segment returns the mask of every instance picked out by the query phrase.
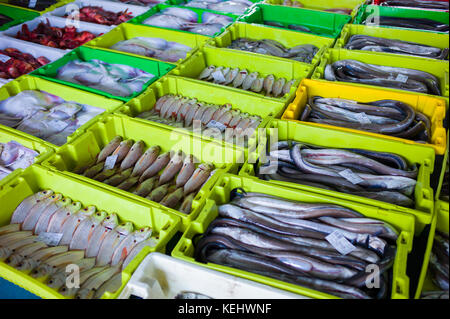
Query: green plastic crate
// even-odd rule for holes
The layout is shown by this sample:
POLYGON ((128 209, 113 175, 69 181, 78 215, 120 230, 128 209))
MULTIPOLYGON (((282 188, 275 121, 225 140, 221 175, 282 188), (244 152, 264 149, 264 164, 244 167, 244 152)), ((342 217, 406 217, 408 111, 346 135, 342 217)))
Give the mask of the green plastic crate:
POLYGON ((200 199, 207 194, 218 178, 226 172, 237 173, 239 164, 244 163, 244 155, 242 151, 220 145, 218 142, 204 141, 186 134, 178 133, 145 123, 141 123, 127 117, 119 116, 106 116, 86 130, 84 134, 77 139, 61 148, 52 157, 41 164, 53 170, 64 172, 63 174, 110 191, 143 203, 150 203, 181 218, 183 223, 182 227, 183 231, 198 215, 200 199), (161 149, 161 154, 171 150, 176 151, 180 149, 186 154, 193 154, 199 162, 210 162, 214 164, 217 170, 216 174, 202 187, 193 202, 191 215, 187 215, 134 194, 80 175, 73 173, 74 168, 83 166, 96 158, 101 149, 117 135, 121 135, 124 139, 143 140, 147 147, 159 145, 161 149))
MULTIPOLYGON (((207 36, 211 38, 218 36, 223 33, 228 26, 232 24, 236 20, 238 16, 231 14, 221 12, 212 10, 201 9, 197 8, 187 8, 179 6, 168 5, 162 4, 158 4, 150 10, 143 14, 128 21, 128 23, 138 24, 142 25, 149 26, 156 28, 166 29, 168 28, 164 28, 143 24, 143 22, 151 16, 158 13, 164 9, 170 7, 176 7, 188 9, 198 14, 198 23, 203 22, 201 17, 203 12, 209 12, 222 15, 227 16, 234 20, 230 24, 223 27, 220 32, 215 33, 213 36, 207 36)), ((176 30, 181 33, 197 34, 192 32, 181 30, 176 30)), ((177 29, 167 29, 170 30, 175 30, 177 29)))
POLYGON ((172 70, 175 66, 175 65, 167 63, 138 58, 133 56, 120 54, 113 52, 104 51, 82 46, 70 52, 60 59, 44 66, 32 72, 31 75, 39 77, 65 85, 108 97, 108 98, 117 99, 126 102, 142 93, 147 87, 172 70), (142 90, 126 97, 117 96, 103 91, 78 84, 62 80, 56 78, 57 74, 59 68, 65 65, 69 62, 77 59, 84 61, 88 61, 92 59, 97 59, 112 64, 122 64, 137 68, 152 74, 155 76, 145 84, 142 90))
POLYGON ((430 258, 430 254, 433 246, 436 229, 437 230, 444 233, 449 233, 449 204, 450 203, 438 200, 435 204, 435 214, 430 230, 425 253, 418 284, 415 294, 414 299, 420 299, 422 292, 439 290, 441 289, 434 284, 431 279, 431 274, 428 273, 428 269, 430 258))
POLYGON ((54 4, 41 11, 19 6, 17 5, 12 4, 12 1, 8 0, 0 0, 0 3, 6 6, 7 6, 23 10, 25 11, 38 13, 40 15, 50 12, 57 8, 69 3, 73 2, 75 0, 59 0, 54 4))
POLYGON ((400 231, 400 235, 397 241, 397 254, 394 262, 391 299, 407 299, 409 295, 409 279, 406 274, 407 255, 412 248, 414 229, 414 218, 407 214, 399 212, 386 212, 377 207, 342 199, 338 199, 305 190, 297 190, 249 178, 226 174, 215 186, 206 200, 199 218, 188 228, 172 252, 173 257, 181 259, 209 268, 292 292, 316 299, 338 299, 337 297, 317 291, 248 272, 216 264, 196 262, 193 257, 195 249, 194 244, 194 237, 204 233, 209 225, 218 215, 218 206, 230 202, 229 192, 236 187, 240 187, 249 192, 258 192, 273 195, 292 200, 317 203, 331 203, 343 206, 357 211, 370 218, 375 218, 389 223, 400 231))
POLYGON ((212 65, 233 68, 246 69, 250 72, 258 71, 260 76, 265 77, 270 74, 274 75, 277 79, 282 77, 288 80, 295 79, 295 83, 291 88, 289 93, 282 97, 278 98, 265 96, 264 93, 257 93, 239 88, 234 88, 231 84, 227 86, 230 90, 239 94, 242 93, 249 94, 271 100, 287 103, 292 100, 295 95, 296 90, 301 80, 308 77, 312 74, 313 68, 309 66, 293 62, 288 60, 276 61, 267 56, 258 56, 250 55, 246 52, 233 51, 207 46, 186 61, 173 71, 174 75, 178 75, 191 78, 200 83, 208 83, 212 86, 217 87, 224 87, 224 85, 217 84, 197 79, 200 74, 207 66, 212 65))
MULTIPOLYGON (((220 105, 230 103, 233 109, 238 109, 243 112, 260 116, 263 120, 258 128, 264 128, 269 121, 274 117, 280 117, 285 107, 284 103, 245 93, 237 93, 225 87, 213 86, 207 83, 201 83, 190 79, 179 77, 169 75, 157 82, 138 98, 131 100, 115 112, 117 114, 123 114, 126 116, 135 117, 144 111, 148 111, 153 108, 157 99, 167 94, 176 94, 191 98, 196 98, 198 101, 208 103, 220 105)), ((200 133, 187 131, 186 129, 172 127, 167 125, 136 118, 135 120, 144 123, 152 123, 153 125, 163 127, 174 131, 186 133, 201 137, 205 140, 218 140, 207 137, 202 137, 200 133)), ((251 137, 245 150, 247 155, 248 149, 254 148, 257 142, 256 135, 251 137)), ((223 141, 225 145, 240 147, 244 145, 237 145, 223 141)))
POLYGON ((191 47, 192 49, 187 55, 185 59, 181 59, 175 63, 178 64, 187 59, 208 41, 211 41, 210 37, 197 34, 187 33, 182 33, 176 30, 165 29, 143 25, 139 25, 128 23, 124 23, 105 34, 88 42, 85 46, 108 51, 141 58, 158 61, 157 59, 127 52, 111 49, 111 47, 118 42, 131 39, 137 37, 155 37, 164 39, 167 41, 174 41, 191 47))
MULTIPOLYGON (((0 142, 5 144, 11 141, 14 141, 19 143, 23 146, 35 151, 40 154, 34 159, 34 163, 36 164, 40 163, 49 157, 54 153, 53 149, 43 144, 25 137, 19 135, 12 132, 7 131, 0 128, 0 142)), ((0 180, 0 191, 2 186, 22 173, 25 169, 16 169, 10 174, 6 177, 0 180)))
MULTIPOLYGON (((41 78, 24 75, 17 79, 6 84, 0 88, 0 102, 25 90, 40 90, 60 97, 67 101, 75 101, 79 103, 93 106, 104 109, 106 113, 113 112, 123 104, 122 102, 114 99, 111 99, 74 88, 62 85, 51 81, 47 81, 41 78)), ((55 145, 34 136, 0 124, 0 128, 15 133, 53 148, 58 148, 55 145)), ((84 130, 97 121, 101 115, 95 117, 79 128, 67 138, 67 142, 82 134, 84 130)))
MULTIPOLYGON (((410 18, 415 18, 428 19, 436 21, 442 23, 449 24, 449 12, 426 10, 421 10, 392 7, 372 5, 366 5, 361 7, 355 19, 354 24, 363 24, 367 17, 371 20, 368 21, 376 23, 377 16, 397 17, 410 18)), ((379 27, 383 28, 396 29, 406 29, 392 26, 386 26, 380 25, 379 27)), ((444 33, 436 31, 424 30, 424 32, 435 33, 444 33)))
MULTIPOLYGON (((382 138, 361 135, 356 133, 345 132, 326 128, 314 127, 291 121, 272 120, 266 128, 267 140, 258 146, 258 151, 249 154, 248 161, 242 168, 239 175, 244 176, 251 176, 256 179, 254 163, 256 164, 261 154, 265 154, 266 146, 272 144, 271 140, 275 137, 278 141, 287 140, 292 140, 327 148, 347 148, 364 149, 381 152, 391 152, 403 156, 408 162, 420 164, 414 196, 415 202, 415 208, 407 208, 396 205, 345 193, 289 182, 271 180, 267 182, 300 190, 306 190, 345 200, 363 203, 377 207, 388 214, 398 211, 412 215, 416 217, 416 230, 418 235, 425 226, 431 223, 434 210, 434 202, 433 191, 430 185, 430 177, 434 169, 435 153, 433 149, 428 147, 386 140, 382 138)), ((258 165, 264 164, 258 161, 258 165)))
MULTIPOLYGON (((387 66, 413 69, 423 71, 431 74, 438 78, 440 83, 441 96, 449 97, 449 63, 445 61, 428 59, 417 60, 415 57, 388 54, 384 53, 367 53, 360 51, 356 51, 340 49, 329 49, 323 56, 321 62, 316 68, 311 79, 324 80, 324 73, 326 65, 331 64, 337 61, 348 59, 356 60, 364 63, 387 66)), ((369 87, 381 87, 371 85, 347 82, 351 85, 369 87)), ((384 88, 387 90, 411 92, 409 91, 390 88, 384 88)), ((435 95, 420 93, 416 93, 418 94, 434 96, 435 95)))
MULTIPOLYGON (((364 0, 322 0, 318 1, 316 0, 298 0, 304 7, 304 8, 317 10, 322 11, 330 9, 337 9, 339 8, 352 9, 352 17, 356 16, 357 13, 360 6, 367 2, 364 0)), ((278 5, 283 6, 283 0, 266 0, 263 2, 273 5, 278 5)))
MULTIPOLYGON (((316 65, 326 50, 334 45, 334 39, 289 30, 245 23, 241 22, 237 22, 232 25, 221 35, 215 38, 215 46, 234 52, 241 51, 227 48, 233 40, 240 38, 247 38, 255 40, 268 39, 274 40, 279 42, 286 47, 290 48, 304 44, 312 44, 319 48, 319 50, 309 65, 316 65)), ((275 61, 283 61, 287 59, 273 56, 265 55, 263 56, 268 56, 275 61)), ((243 51, 254 56, 259 56, 264 55, 258 53, 243 51)), ((296 63, 308 65, 305 63, 293 60, 289 60, 296 63)))
MULTIPOLYGON (((165 3, 172 5, 183 6, 188 3, 192 1, 190 0, 169 0, 165 3)), ((247 13, 247 12, 251 11, 251 10, 255 5, 256 4, 260 3, 264 0, 247 0, 253 3, 252 5, 247 8, 247 9, 243 14, 247 13)))
MULTIPOLYGON (((47 169, 39 165, 33 165, 17 178, 7 184, 0 192, 0 200, 2 207, 0 214, 0 226, 9 224, 13 211, 23 200, 32 194, 42 190, 49 189, 82 203, 84 207, 94 204, 99 210, 103 210, 109 213, 116 213, 121 221, 131 221, 138 228, 148 226, 152 227, 153 231, 152 237, 157 241, 157 246, 144 248, 122 272, 122 286, 116 294, 106 293, 102 298, 116 298, 139 264, 152 251, 165 252, 166 245, 179 229, 180 223, 179 218, 170 214, 156 206, 135 201, 104 189, 99 188, 84 182, 47 169)), ((0 276, 29 291, 43 298, 56 299, 65 298, 55 290, 45 285, 42 279, 35 279, 24 272, 20 271, 0 261, 0 276)))
MULTIPOLYGON (((432 34, 419 31, 399 29, 396 30, 371 26, 348 24, 343 29, 340 37, 333 48, 339 49, 343 49, 353 35, 363 35, 387 39, 407 41, 409 42, 436 47, 442 49, 449 48, 449 35, 447 34, 432 33, 432 34)), ((356 50, 354 51, 370 54, 375 53, 371 51, 356 50)), ((396 57, 398 54, 391 53, 396 57)), ((386 54, 391 54, 386 52, 382 52, 386 54)), ((422 59, 422 57, 414 57, 417 58, 422 59)), ((448 59, 448 54, 446 58, 448 59)))
MULTIPOLYGON (((265 25, 263 23, 268 21, 280 23, 288 30, 288 25, 295 24, 307 27, 313 32, 310 33, 320 36, 334 38, 339 37, 342 29, 346 23, 350 23, 352 17, 344 15, 308 9, 283 6, 276 6, 261 4, 257 4, 249 13, 239 18, 239 21, 248 23, 265 25)), ((309 34, 308 32, 293 30, 297 32, 303 32, 309 34)), ((275 26, 267 26, 271 28, 275 26)))
MULTIPOLYGON (((40 15, 39 14, 39 13, 26 10, 19 9, 18 7, 14 7, 5 5, 0 5, 0 13, 9 17, 13 20, 9 22, 0 26, 0 31, 2 31, 6 30, 11 27, 25 22, 29 20, 31 20, 40 15)), ((1 0, 0 3, 2 3, 1 0)))

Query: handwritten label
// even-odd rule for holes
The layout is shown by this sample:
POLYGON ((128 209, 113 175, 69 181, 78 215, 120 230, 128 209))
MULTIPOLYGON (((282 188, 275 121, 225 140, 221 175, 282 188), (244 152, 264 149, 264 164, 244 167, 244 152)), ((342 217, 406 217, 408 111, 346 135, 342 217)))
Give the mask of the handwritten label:
POLYGON ((369 117, 363 112, 355 114, 355 117, 359 123, 364 124, 370 124, 372 123, 369 117))
POLYGON ((220 130, 222 132, 226 130, 224 129, 228 128, 223 124, 214 120, 211 120, 206 126, 209 128, 216 128, 220 130))
POLYGON ((337 251, 343 255, 346 255, 352 252, 356 249, 355 246, 350 243, 342 234, 342 233, 336 230, 332 233, 325 237, 325 238, 337 251))
POLYGON ((396 81, 403 83, 407 83, 408 79, 408 76, 402 74, 398 74, 396 78, 396 81))
POLYGON ((59 245, 63 235, 63 233, 55 233, 47 232, 43 232, 39 234, 36 240, 37 241, 43 242, 49 246, 55 246, 59 245))
POLYGON ((0 54, 0 62, 1 62, 5 63, 11 59, 12 58, 6 55, 0 54))
POLYGON ((108 170, 113 169, 117 160, 118 156, 118 154, 114 155, 112 155, 108 157, 107 158, 105 161, 104 170, 108 170))
POLYGON ((35 8, 37 1, 38 0, 30 0, 29 3, 28 7, 31 8, 35 8))
POLYGON ((340 177, 341 176, 353 184, 358 184, 364 181, 363 179, 362 179, 350 169, 347 169, 340 172, 339 173, 340 177))

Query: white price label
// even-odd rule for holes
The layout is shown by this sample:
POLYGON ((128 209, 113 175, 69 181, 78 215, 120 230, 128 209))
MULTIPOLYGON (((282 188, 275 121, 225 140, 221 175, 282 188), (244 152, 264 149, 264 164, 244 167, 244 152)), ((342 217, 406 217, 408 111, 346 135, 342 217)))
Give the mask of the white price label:
POLYGON ((216 128, 220 130, 222 132, 226 130, 224 129, 228 128, 223 124, 219 122, 212 120, 206 125, 209 128, 216 128))
POLYGON ((63 233, 55 233, 47 232, 43 232, 39 234, 36 240, 37 241, 43 242, 49 246, 55 246, 59 245, 63 235, 63 233))
POLYGON ((359 123, 364 124, 370 124, 372 123, 369 117, 363 112, 355 114, 355 116, 359 123))
POLYGON ((31 8, 35 8, 37 1, 38 0, 30 0, 29 3, 28 7, 31 8))
POLYGON ((339 173, 340 177, 341 176, 353 184, 358 184, 364 181, 362 178, 361 178, 351 170, 349 169, 347 169, 340 172, 339 173))
POLYGON ((5 63, 11 59, 12 58, 6 55, 0 54, 0 62, 1 62, 5 63))
POLYGON ((407 83, 408 79, 408 76, 402 74, 398 74, 396 78, 396 81, 403 83, 407 83))
POLYGON ((214 79, 214 82, 221 83, 225 82, 226 80, 222 72, 223 71, 217 70, 219 71, 216 71, 211 74, 214 79))
POLYGON ((350 253, 356 249, 355 246, 350 243, 340 232, 336 230, 332 233, 325 237, 325 238, 337 251, 343 255, 346 255, 350 253))
POLYGON ((116 155, 112 155, 108 157, 105 161, 104 170, 108 170, 113 169, 116 163, 118 157, 117 153, 116 155))

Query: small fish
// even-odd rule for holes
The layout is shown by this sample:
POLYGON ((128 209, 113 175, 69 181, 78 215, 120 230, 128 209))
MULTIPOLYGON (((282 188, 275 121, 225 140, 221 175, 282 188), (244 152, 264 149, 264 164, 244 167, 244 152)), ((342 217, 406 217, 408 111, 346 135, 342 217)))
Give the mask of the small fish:
POLYGON ((39 278, 47 276, 55 273, 60 266, 70 264, 75 262, 84 258, 84 251, 73 250, 56 255, 48 258, 29 274, 34 278, 39 278))
POLYGON ((130 177, 119 185, 116 187, 119 189, 127 191, 131 189, 133 186, 137 184, 139 180, 139 176, 133 176, 135 177, 130 177))
POLYGON ((258 72, 252 72, 246 77, 242 85, 242 89, 247 90, 249 90, 251 87, 254 81, 258 78, 259 74, 258 72))
POLYGON ((46 232, 57 233, 59 233, 64 222, 72 215, 76 213, 82 208, 82 204, 79 202, 72 202, 70 205, 63 207, 53 214, 50 218, 47 228, 46 232))
POLYGON ((119 145, 114 151, 111 156, 117 155, 116 163, 121 163, 126 156, 129 152, 134 143, 133 144, 133 140, 129 139, 128 140, 121 142, 119 145))
POLYGON ((264 83, 263 84, 264 90, 267 96, 269 96, 271 94, 273 85, 275 81, 275 79, 274 75, 270 74, 264 79, 264 83))
POLYGON ((163 184, 165 185, 162 185, 153 190, 146 198, 152 201, 156 202, 160 202, 168 192, 169 186, 171 185, 167 184, 163 184))
POLYGON ((233 82, 238 75, 240 71, 240 69, 239 68, 235 68, 231 70, 230 70, 225 77, 225 82, 222 84, 227 85, 233 82))
POLYGON ((294 79, 291 80, 286 82, 284 86, 283 87, 282 92, 283 96, 289 93, 292 86, 294 85, 295 81, 294 79))
POLYGON ((261 91, 263 87, 264 82, 264 78, 260 77, 258 77, 252 84, 251 89, 252 91, 257 93, 261 92, 261 91))
POLYGON ((0 261, 5 259, 9 257, 18 249, 29 244, 33 243, 37 238, 36 236, 28 236, 24 238, 13 242, 8 243, 8 246, 6 246, 0 247, 0 261))
POLYGON ((133 145, 128 153, 122 162, 120 166, 121 171, 123 171, 129 168, 134 166, 139 159, 143 154, 145 143, 142 141, 138 141, 133 145))
POLYGON ((208 178, 211 172, 214 168, 214 165, 209 163, 203 163, 205 164, 200 164, 198 168, 196 169, 191 177, 186 183, 184 186, 184 194, 186 195, 190 193, 198 190, 208 178))
POLYGON ((0 237, 0 246, 6 247, 12 243, 23 239, 26 237, 32 236, 34 234, 30 231, 17 231, 19 232, 8 233, 1 236, 0 237))
POLYGON ((32 208, 34 206, 45 199, 53 195, 53 191, 51 190, 46 190, 34 194, 28 197, 20 203, 13 213, 12 216, 10 223, 13 224, 22 224, 25 219, 28 215, 32 208))
POLYGON ((169 194, 166 195, 160 202, 161 205, 171 208, 175 208, 183 197, 184 193, 183 188, 180 187, 173 192, 169 194))
POLYGON ((118 167, 114 167, 114 168, 106 170, 103 171, 94 176, 93 179, 100 182, 103 182, 108 179, 115 175, 119 170, 119 168, 118 167))
POLYGON ((17 267, 21 261, 27 258, 32 254, 37 251, 44 248, 48 248, 46 244, 42 242, 33 242, 19 248, 14 251, 12 255, 11 254, 5 262, 5 263, 12 267, 17 267))
POLYGON ((161 174, 159 179, 158 186, 162 185, 172 180, 175 175, 179 172, 183 165, 184 153, 180 150, 174 154, 162 173, 161 174))
POLYGON ((235 78, 232 83, 233 87, 237 88, 241 86, 244 82, 249 73, 247 73, 249 72, 245 69, 239 72, 235 78))
POLYGON ((60 231, 63 235, 60 241, 59 245, 69 245, 73 237, 73 235, 80 223, 84 220, 95 214, 96 210, 96 206, 90 206, 83 209, 72 215, 66 220, 62 226, 60 231))
POLYGON ((104 168, 105 162, 103 161, 87 169, 83 174, 83 176, 90 178, 92 178, 101 172, 104 168))
POLYGON ((111 266, 117 265, 123 261, 128 255, 135 246, 141 242, 146 240, 150 237, 152 233, 152 229, 149 227, 145 227, 137 230, 130 234, 116 247, 111 259, 111 266))
POLYGON ((154 163, 149 166, 142 175, 139 180, 139 182, 141 182, 147 179, 156 175, 160 171, 169 163, 170 159, 170 152, 166 152, 166 153, 159 155, 157 159, 154 162, 154 163))
POLYGON ((131 168, 129 168, 125 170, 116 174, 110 178, 102 182, 111 186, 115 186, 115 187, 119 185, 123 182, 130 177, 133 169, 131 168))
POLYGON ((154 177, 148 179, 139 184, 137 188, 133 192, 133 194, 143 197, 147 197, 151 192, 154 186, 156 186, 159 177, 158 176, 154 176, 154 177))
MULTIPOLYGON (((58 267, 58 268, 57 272, 50 277, 46 283, 50 288, 55 289, 59 289, 65 285, 69 273, 66 272, 66 268, 64 264, 62 267, 58 267)), ((84 258, 72 263, 72 265, 74 265, 78 266, 79 271, 81 272, 92 269, 95 265, 95 258, 84 258)))
POLYGON ((118 147, 123 140, 124 139, 120 136, 116 136, 101 150, 97 158, 96 164, 97 162, 97 164, 106 160, 106 158, 112 154, 118 147))
POLYGON ((215 79, 214 75, 219 73, 220 72, 222 74, 223 67, 221 66, 217 67, 216 67, 212 73, 206 78, 206 81, 210 81, 215 79))
POLYGON ((15 232, 20 231, 20 224, 10 224, 0 227, 0 236, 5 234, 15 232))
POLYGON ((97 256, 97 260, 96 266, 103 266, 109 264, 113 255, 115 250, 126 237, 132 232, 134 227, 131 222, 126 222, 117 227, 113 230, 107 234, 102 243, 97 256))
POLYGON ((191 193, 186 197, 180 207, 179 211, 187 215, 191 213, 192 208, 192 204, 194 199, 196 195, 195 193, 191 193))
POLYGON ((122 273, 118 272, 108 280, 102 284, 99 288, 95 290, 94 299, 100 299, 106 292, 113 293, 117 292, 120 288, 122 284, 122 273))
POLYGON ((274 97, 278 97, 282 93, 284 85, 285 85, 286 79, 284 78, 278 78, 280 79, 276 80, 274 84, 272 89, 273 95, 274 97))
POLYGON ((177 177, 176 182, 176 187, 183 187, 192 175, 194 173, 195 169, 194 156, 192 155, 187 155, 183 163, 183 165, 177 177))
POLYGON ((52 256, 69 251, 68 250, 68 246, 59 246, 43 248, 38 250, 31 254, 26 258, 23 259, 15 268, 22 271, 29 271, 40 265, 44 261, 52 256))
POLYGON ((93 233, 91 237, 88 242, 86 250, 86 258, 96 257, 103 241, 108 234, 114 229, 118 226, 118 219, 117 214, 113 213, 105 218, 102 222, 100 226, 95 228, 93 233))
POLYGON ((149 166, 155 161, 159 154, 161 149, 159 146, 153 146, 148 149, 145 152, 140 158, 135 165, 132 174, 132 176, 138 176, 142 175, 149 166))
POLYGON ((40 217, 34 229, 34 233, 38 236, 41 232, 45 232, 48 228, 51 217, 60 210, 63 209, 72 203, 72 200, 69 198, 62 198, 62 199, 58 201, 53 203, 49 206, 48 206, 44 212, 40 217))
POLYGON ((100 226, 103 220, 107 217, 107 213, 103 211, 100 211, 87 218, 82 221, 76 229, 70 242, 69 247, 72 250, 84 250, 87 248, 89 241, 94 233, 96 228, 100 226))
POLYGON ((209 65, 211 66, 206 67, 200 74, 198 78, 199 79, 201 80, 209 78, 211 75, 211 73, 217 68, 213 65, 209 65))
POLYGON ((124 262, 123 261, 122 269, 125 269, 129 264, 141 251, 147 247, 153 248, 157 245, 157 241, 153 238, 150 238, 137 244, 129 253, 126 258, 124 262))
MULTIPOLYGON (((105 266, 101 267, 95 267, 81 272, 80 275, 80 279, 79 284, 82 285, 90 278, 95 275, 107 269, 107 268, 108 267, 105 266)), ((62 295, 66 297, 74 297, 80 288, 73 287, 69 288, 64 284, 63 286, 59 288, 58 292, 62 295)))
POLYGON ((76 299, 88 299, 93 298, 97 289, 98 289, 106 282, 118 272, 120 271, 120 267, 121 266, 117 265, 113 267, 109 267, 102 271, 92 276, 85 281, 76 294, 76 299))

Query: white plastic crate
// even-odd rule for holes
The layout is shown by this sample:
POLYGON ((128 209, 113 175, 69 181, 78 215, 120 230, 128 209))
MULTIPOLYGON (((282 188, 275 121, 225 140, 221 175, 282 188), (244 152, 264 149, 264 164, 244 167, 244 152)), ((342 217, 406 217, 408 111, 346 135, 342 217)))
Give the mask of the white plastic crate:
POLYGON ((291 293, 245 279, 237 277, 203 267, 159 253, 150 253, 142 262, 136 270, 120 294, 118 299, 128 299, 131 295, 146 299, 172 299, 178 294, 183 291, 198 293, 216 299, 310 299, 306 297, 291 293))
POLYGON ((123 4, 124 3, 106 1, 90 0, 77 0, 66 5, 56 9, 50 12, 49 15, 61 17, 63 18, 65 14, 68 14, 78 7, 80 9, 86 6, 96 6, 101 7, 105 10, 117 13, 128 9, 128 12, 131 13, 134 18, 146 12, 152 8, 133 5, 123 4))

